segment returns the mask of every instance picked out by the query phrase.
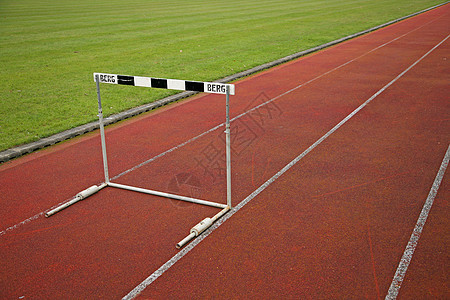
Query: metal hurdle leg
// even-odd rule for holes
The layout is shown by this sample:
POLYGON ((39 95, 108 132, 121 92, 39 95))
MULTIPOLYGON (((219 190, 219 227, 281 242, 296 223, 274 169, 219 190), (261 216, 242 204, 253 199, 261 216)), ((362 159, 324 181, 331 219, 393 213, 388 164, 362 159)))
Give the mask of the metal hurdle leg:
POLYGON ((107 159, 106 146, 105 135, 103 117, 101 99, 100 90, 99 79, 99 75, 96 75, 96 79, 95 77, 96 82, 98 101, 98 110, 99 124, 101 136, 102 154, 103 158, 103 162, 105 179, 105 183, 109 183, 108 164, 107 159))
POLYGON ((101 136, 101 140, 103 160, 104 174, 105 178, 105 182, 98 186, 94 185, 85 190, 84 190, 79 193, 69 201, 45 213, 45 217, 49 217, 81 200, 85 199, 95 193, 108 186, 109 182, 108 166, 106 149, 106 145, 104 128, 102 108, 100 92, 99 79, 99 75, 96 75, 95 78, 97 90, 98 102, 98 110, 99 124, 101 136))
POLYGON ((226 132, 226 166, 227 172, 226 170, 227 178, 227 204, 230 209, 232 208, 231 199, 231 150, 230 131, 230 127, 229 106, 229 96, 230 92, 229 90, 229 86, 227 86, 226 91, 226 129, 225 134, 226 132))
POLYGON ((227 206, 225 207, 217 214, 212 218, 206 218, 196 225, 190 230, 190 234, 177 244, 175 248, 180 249, 189 242, 211 226, 215 221, 221 217, 226 213, 231 210, 232 206, 231 199, 231 146, 230 129, 229 106, 229 97, 230 93, 227 85, 226 92, 226 127, 225 131, 226 137, 226 173, 227 181, 226 179, 227 191, 227 206))

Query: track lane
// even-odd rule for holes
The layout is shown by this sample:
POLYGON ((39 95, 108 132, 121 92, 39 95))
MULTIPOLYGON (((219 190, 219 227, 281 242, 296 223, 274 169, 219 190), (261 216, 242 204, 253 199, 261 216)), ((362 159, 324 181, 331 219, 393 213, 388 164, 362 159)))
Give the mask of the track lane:
MULTIPOLYGON (((352 120, 350 124, 335 133, 292 170, 288 176, 283 176, 240 211, 240 218, 231 218, 195 248, 195 254, 187 255, 138 296, 142 298, 178 297, 189 292, 190 297, 199 298, 218 296, 225 298, 240 298, 245 290, 245 297, 336 298, 343 295, 352 298, 385 296, 404 247, 402 240, 406 243, 425 199, 446 148, 445 143, 448 139, 448 127, 430 126, 429 121, 446 114, 447 100, 441 92, 446 89, 442 81, 435 81, 424 90, 434 103, 424 103, 422 97, 403 97, 396 103, 398 93, 406 94, 404 87, 411 87, 411 82, 422 79, 421 72, 410 71, 415 74, 405 75, 398 86, 388 90, 352 120), (412 112, 403 110, 408 104, 416 108, 412 112), (328 188, 325 194, 316 190, 328 188), (175 283, 175 277, 185 279, 175 283), (176 284, 177 290, 169 289, 176 284), (427 108, 421 111, 417 106, 427 108)), ((433 56, 434 64, 442 59, 445 49, 440 49, 440 53, 433 56)), ((427 276, 442 279, 441 274, 426 272, 427 276)), ((438 295, 445 295, 446 289, 439 291, 438 295)), ((421 64, 417 69, 428 69, 421 64)))

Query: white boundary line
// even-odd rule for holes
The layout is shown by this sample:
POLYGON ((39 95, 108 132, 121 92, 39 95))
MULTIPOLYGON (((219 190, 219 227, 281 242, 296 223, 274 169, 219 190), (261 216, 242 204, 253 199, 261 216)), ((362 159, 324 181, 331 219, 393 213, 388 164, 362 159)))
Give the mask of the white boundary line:
POLYGON ((450 159, 450 144, 446 153, 429 193, 418 219, 404 252, 397 269, 385 299, 387 300, 396 299, 405 276, 408 267, 410 263, 424 226, 440 186, 450 159))
MULTIPOLYGON (((283 96, 292 92, 317 80, 349 64, 381 48, 411 33, 416 31, 433 22, 434 22, 442 17, 439 17, 412 30, 381 45, 376 47, 369 51, 347 62, 324 73, 281 94, 249 110, 231 119, 230 123, 250 113, 255 110, 276 100, 283 96)), ((225 122, 224 122, 180 144, 157 155, 111 178, 111 180, 115 180, 157 159, 182 147, 198 139, 207 134, 212 132, 225 125, 225 122)), ((9 231, 13 230, 42 216, 48 211, 71 200, 73 198, 70 198, 43 212, 41 212, 21 222, 9 227, 4 230, 0 231, 0 237, 9 231)))
POLYGON ((433 51, 448 39, 450 35, 449 35, 440 42, 391 81, 373 95, 356 109, 318 140, 278 172, 242 201, 228 213, 220 219, 201 235, 198 237, 185 248, 174 256, 157 270, 143 281, 128 294, 121 299, 125 300, 132 299, 142 292, 146 288, 180 259, 189 252, 205 238, 227 220, 276 180, 310 152, 328 137, 348 121, 357 113, 379 95, 388 88, 433 51))
POLYGON ((4 230, 0 232, 0 236, 4 235, 5 234, 9 231, 11 231, 18 228, 23 225, 28 223, 44 215, 44 212, 41 212, 25 220, 7 228, 4 230))

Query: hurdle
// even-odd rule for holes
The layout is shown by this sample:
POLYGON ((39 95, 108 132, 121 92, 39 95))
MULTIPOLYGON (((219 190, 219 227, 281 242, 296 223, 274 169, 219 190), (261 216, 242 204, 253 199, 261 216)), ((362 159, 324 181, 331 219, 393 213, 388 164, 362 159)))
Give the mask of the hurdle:
POLYGON ((235 94, 235 86, 230 84, 169 79, 135 76, 100 73, 94 73, 94 80, 96 84, 97 91, 98 111, 104 177, 105 181, 99 185, 94 185, 80 192, 67 202, 45 213, 45 217, 49 217, 66 208, 94 194, 107 187, 111 187, 141 193, 209 206, 222 209, 222 210, 211 218, 207 217, 191 229, 189 234, 183 240, 176 244, 177 249, 181 248, 194 238, 198 236, 232 208, 231 197, 231 148, 229 106, 229 96, 235 94), (156 88, 223 94, 226 96, 226 124, 225 128, 226 146, 226 191, 227 204, 225 204, 158 191, 116 183, 111 182, 109 174, 103 114, 100 87, 100 83, 134 86, 141 87, 156 88))

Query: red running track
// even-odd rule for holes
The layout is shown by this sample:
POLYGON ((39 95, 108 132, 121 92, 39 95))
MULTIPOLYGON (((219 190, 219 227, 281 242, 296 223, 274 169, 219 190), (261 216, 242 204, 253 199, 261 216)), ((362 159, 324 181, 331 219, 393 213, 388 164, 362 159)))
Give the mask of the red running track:
MULTIPOLYGON (((378 299, 386 296, 411 234, 449 146, 449 43, 450 5, 442 7, 342 44, 269 70, 236 83, 237 96, 231 97, 231 117, 246 113, 232 122, 233 211, 206 233, 180 252, 174 245, 188 234, 190 228, 204 218, 217 213, 218 209, 108 188, 50 218, 43 218, 44 212, 87 187, 102 182, 102 164, 98 133, 93 133, 4 164, 0 166, 1 209, 0 214, 0 297, 9 299, 80 298, 121 298, 138 287, 139 298, 361 298, 378 299), (269 184, 263 184, 296 158, 296 163, 269 184), (334 127, 368 100, 366 105, 339 127, 334 127), (305 156, 299 156, 312 145, 316 145, 305 156), (266 101, 272 101, 254 110, 248 110, 266 101)), ((189 100, 106 128, 111 176, 115 182, 188 195, 225 203, 223 126, 210 131, 224 121, 224 96, 200 95, 189 100), (129 172, 124 172, 162 153, 166 153, 129 172)), ((403 299, 449 298, 447 245, 449 241, 448 216, 449 180, 445 174, 398 295, 403 299)))

